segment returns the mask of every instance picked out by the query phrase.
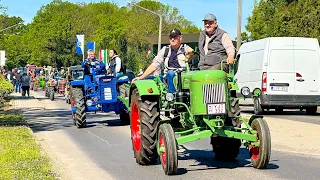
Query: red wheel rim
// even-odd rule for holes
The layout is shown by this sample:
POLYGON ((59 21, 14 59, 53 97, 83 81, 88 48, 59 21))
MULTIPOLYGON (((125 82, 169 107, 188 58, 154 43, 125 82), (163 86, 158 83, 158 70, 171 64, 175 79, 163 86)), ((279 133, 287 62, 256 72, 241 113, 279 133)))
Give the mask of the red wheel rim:
POLYGON ((134 103, 132 107, 131 115, 132 123, 131 121, 132 132, 131 130, 132 136, 133 144, 136 151, 139 152, 141 147, 141 137, 140 120, 140 116, 138 111, 138 107, 136 103, 134 103))
MULTIPOLYGON (((250 156, 254 161, 258 160, 259 156, 260 148, 255 146, 251 145, 250 150, 250 156)), ((259 142, 259 135, 257 131, 257 139, 259 142)), ((257 130, 255 128, 252 129, 257 130)))
POLYGON ((163 148, 163 150, 160 154, 160 155, 162 162, 163 165, 166 166, 166 149, 165 140, 163 135, 161 132, 159 140, 159 144, 160 148, 163 148))

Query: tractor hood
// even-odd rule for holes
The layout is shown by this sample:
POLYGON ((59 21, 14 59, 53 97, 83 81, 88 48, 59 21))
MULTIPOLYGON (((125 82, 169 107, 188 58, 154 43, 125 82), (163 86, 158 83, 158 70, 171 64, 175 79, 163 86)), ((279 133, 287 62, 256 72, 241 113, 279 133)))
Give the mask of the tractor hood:
POLYGON ((188 79, 192 82, 195 82, 207 84, 218 83, 223 83, 227 81, 227 75, 224 71, 218 70, 204 70, 202 71, 197 71, 192 74, 191 75, 190 79, 188 79))
POLYGON ((227 75, 224 71, 218 70, 205 70, 201 71, 196 71, 188 73, 185 73, 183 78, 184 82, 183 85, 185 90, 189 88, 190 92, 191 112, 196 115, 204 115, 208 113, 207 106, 208 104, 227 103, 227 84, 228 80, 227 75))

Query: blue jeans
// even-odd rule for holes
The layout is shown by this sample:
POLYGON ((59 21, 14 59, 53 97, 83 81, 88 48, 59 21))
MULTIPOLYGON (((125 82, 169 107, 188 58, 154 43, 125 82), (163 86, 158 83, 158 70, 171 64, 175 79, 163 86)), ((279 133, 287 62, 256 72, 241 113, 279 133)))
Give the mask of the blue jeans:
POLYGON ((168 91, 169 93, 173 93, 176 92, 176 88, 175 88, 173 80, 175 76, 175 72, 173 70, 169 70, 167 73, 166 77, 165 78, 168 85, 168 91))
POLYGON ((20 93, 21 86, 21 82, 16 82, 15 90, 16 94, 18 91, 20 93))

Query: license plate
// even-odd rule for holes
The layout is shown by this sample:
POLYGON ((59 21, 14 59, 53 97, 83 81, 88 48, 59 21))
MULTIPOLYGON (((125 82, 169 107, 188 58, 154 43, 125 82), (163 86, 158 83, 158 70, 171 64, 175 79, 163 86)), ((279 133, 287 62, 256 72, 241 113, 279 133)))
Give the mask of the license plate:
POLYGON ((207 114, 213 115, 216 114, 225 114, 226 112, 225 103, 221 103, 217 104, 207 104, 207 114))
POLYGON ((287 92, 288 91, 288 87, 286 86, 271 86, 271 90, 274 91, 283 91, 287 92))

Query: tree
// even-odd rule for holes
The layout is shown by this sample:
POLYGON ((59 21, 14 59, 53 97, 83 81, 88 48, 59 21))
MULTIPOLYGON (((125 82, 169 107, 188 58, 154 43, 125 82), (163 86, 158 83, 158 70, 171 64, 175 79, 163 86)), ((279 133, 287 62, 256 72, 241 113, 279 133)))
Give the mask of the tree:
POLYGON ((254 8, 252 14, 248 19, 248 23, 246 26, 247 31, 250 32, 250 38, 255 40, 267 37, 292 36, 307 37, 318 38, 320 41, 320 25, 318 22, 320 18, 320 0, 274 0, 270 1, 260 0, 259 2, 255 2, 254 8))
MULTIPOLYGON (((144 67, 150 60, 146 59, 144 55, 149 46, 144 37, 148 35, 158 34, 159 18, 138 8, 119 7, 114 3, 109 2, 89 3, 75 3, 59 0, 53 0, 52 2, 40 8, 30 24, 26 25, 18 36, 11 36, 4 42, 3 47, 7 50, 10 57, 8 62, 12 67, 17 66, 22 66, 27 63, 41 66, 54 64, 56 67, 75 65, 81 63, 82 57, 75 54, 75 35, 84 33, 86 42, 93 41, 96 43, 96 50, 101 49, 116 49, 124 63, 132 70, 138 71, 139 67, 144 67), (20 42, 16 45, 14 42, 20 42)), ((183 33, 197 32, 201 31, 189 21, 179 14, 178 9, 152 0, 144 0, 139 2, 139 5, 161 14, 164 20, 163 23, 162 33, 168 33, 173 27, 180 28, 183 33)))

